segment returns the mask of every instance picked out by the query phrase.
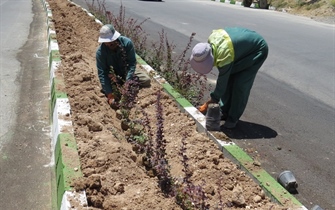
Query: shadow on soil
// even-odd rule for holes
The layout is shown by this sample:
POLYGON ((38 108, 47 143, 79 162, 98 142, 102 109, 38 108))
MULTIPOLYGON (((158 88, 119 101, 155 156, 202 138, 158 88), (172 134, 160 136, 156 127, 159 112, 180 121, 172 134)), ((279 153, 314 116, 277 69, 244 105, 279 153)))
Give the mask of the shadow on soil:
POLYGON ((234 129, 227 129, 222 126, 221 127, 221 131, 226 134, 229 138, 236 139, 256 139, 269 138, 273 138, 277 136, 277 132, 270 128, 265 126, 240 120, 237 125, 234 129))

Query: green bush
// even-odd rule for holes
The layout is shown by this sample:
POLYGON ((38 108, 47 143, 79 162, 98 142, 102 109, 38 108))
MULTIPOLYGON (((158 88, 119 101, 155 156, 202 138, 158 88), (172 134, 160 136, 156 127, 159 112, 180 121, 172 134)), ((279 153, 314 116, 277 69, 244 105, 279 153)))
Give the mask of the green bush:
POLYGON ((310 4, 306 6, 306 10, 311 10, 319 8, 321 5, 318 3, 314 3, 316 4, 310 4))
POLYGON ((286 8, 284 7, 288 6, 288 3, 283 0, 273 0, 271 3, 271 5, 278 9, 282 8, 286 8))
POLYGON ((335 7, 335 0, 330 0, 330 2, 331 6, 335 7))

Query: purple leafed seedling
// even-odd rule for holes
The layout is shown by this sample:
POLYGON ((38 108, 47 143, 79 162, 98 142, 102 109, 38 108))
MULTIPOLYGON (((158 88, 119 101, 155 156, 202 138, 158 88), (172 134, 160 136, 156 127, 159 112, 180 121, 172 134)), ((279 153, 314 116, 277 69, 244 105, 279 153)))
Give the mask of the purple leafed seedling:
MULTIPOLYGON (((186 147, 187 143, 186 142, 187 134, 183 133, 182 143, 181 148, 179 154, 180 155, 183 168, 182 171, 183 171, 185 175, 182 182, 175 185, 175 191, 177 204, 179 204, 182 208, 183 209, 195 209, 208 210, 210 206, 206 202, 207 197, 206 196, 202 186, 198 185, 198 186, 194 185, 191 181, 192 173, 189 167, 188 163, 189 159, 186 154, 186 147)), ((203 184, 204 186, 204 181, 203 184)))

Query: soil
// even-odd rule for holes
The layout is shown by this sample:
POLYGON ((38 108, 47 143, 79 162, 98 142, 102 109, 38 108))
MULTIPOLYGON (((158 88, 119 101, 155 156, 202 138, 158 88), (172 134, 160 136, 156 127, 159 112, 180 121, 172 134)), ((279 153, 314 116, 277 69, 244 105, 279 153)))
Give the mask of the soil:
MULTIPOLYGON (((116 111, 109 106, 104 95, 100 92, 101 88, 98 80, 95 59, 95 53, 98 46, 98 32, 101 26, 84 11, 65 0, 49 1, 52 11, 62 62, 56 74, 62 74, 65 81, 65 90, 70 101, 75 138, 77 142, 83 178, 74 181, 75 189, 85 189, 88 201, 89 209, 164 209, 169 210, 182 208, 176 204, 174 197, 165 197, 158 185, 158 179, 145 168, 142 159, 143 154, 136 152, 136 147, 127 140, 128 131, 124 131, 121 127, 121 121, 117 117, 116 111)), ((135 119, 141 118, 142 109, 149 117, 153 133, 156 134, 157 110, 157 92, 162 91, 160 101, 163 108, 164 127, 163 134, 166 141, 166 151, 172 177, 179 179, 185 176, 183 170, 180 152, 183 138, 187 144, 185 153, 189 159, 187 162, 191 176, 190 180, 195 185, 202 186, 211 209, 218 209, 220 201, 225 205, 220 209, 287 209, 287 208, 271 202, 262 189, 235 164, 225 157, 214 142, 203 133, 197 132, 194 120, 181 111, 173 99, 160 88, 162 87, 153 80, 150 88, 144 88, 140 90, 136 105, 132 110, 130 118, 135 119)), ((78 205, 76 209, 82 209, 78 205)))

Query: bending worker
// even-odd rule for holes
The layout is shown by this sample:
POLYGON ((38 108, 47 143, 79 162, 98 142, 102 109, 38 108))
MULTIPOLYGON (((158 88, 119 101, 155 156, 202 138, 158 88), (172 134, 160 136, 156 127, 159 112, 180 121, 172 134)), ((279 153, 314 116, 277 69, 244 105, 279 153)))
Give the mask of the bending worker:
POLYGON ((96 63, 98 71, 98 76, 102 87, 102 91, 106 96, 109 104, 112 105, 115 101, 115 97, 113 93, 112 86, 114 82, 111 73, 112 68, 114 75, 122 80, 117 82, 122 85, 126 81, 138 76, 138 82, 140 87, 149 87, 151 81, 149 76, 145 73, 141 71, 136 70, 136 55, 133 43, 128 37, 121 36, 119 32, 114 29, 113 25, 108 24, 101 27, 98 42, 101 43, 98 48, 96 52, 96 63))
POLYGON ((199 43, 193 48, 190 60, 191 67, 197 72, 201 74, 207 74, 212 70, 213 66, 218 68, 219 73, 214 91, 210 93, 210 99, 199 109, 202 113, 206 113, 208 104, 213 103, 219 103, 221 108, 222 118, 225 122, 223 126, 230 129, 235 128, 246 107, 252 86, 258 71, 267 57, 268 53, 268 45, 261 35, 255 32, 245 28, 227 28, 223 29, 213 30, 208 39, 208 43, 199 43))

